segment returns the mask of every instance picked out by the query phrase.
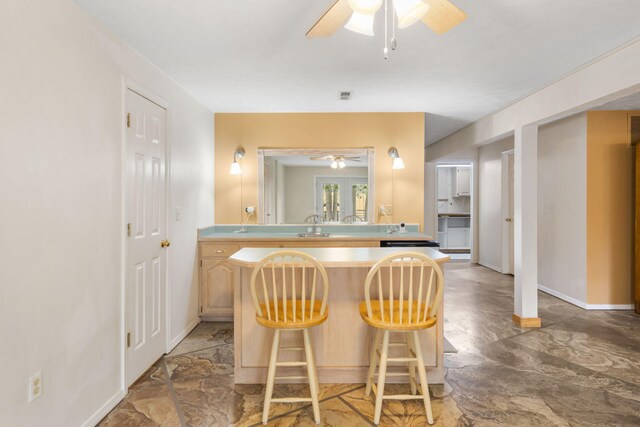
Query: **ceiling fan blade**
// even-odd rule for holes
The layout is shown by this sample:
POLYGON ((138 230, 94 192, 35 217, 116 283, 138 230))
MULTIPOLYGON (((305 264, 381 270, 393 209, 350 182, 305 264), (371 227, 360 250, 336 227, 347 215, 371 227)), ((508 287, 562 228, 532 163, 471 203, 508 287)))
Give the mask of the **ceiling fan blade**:
POLYGON ((311 38, 329 36, 336 32, 345 22, 352 12, 352 10, 349 4, 348 0, 337 0, 322 16, 306 34, 307 38, 311 38))
POLYGON ((328 155, 327 156, 317 157, 311 157, 308 159, 313 160, 332 160, 334 156, 328 155))
POLYGON ((467 17, 466 13, 448 1, 446 0, 422 0, 430 6, 428 11, 422 19, 422 22, 433 30, 436 34, 443 34, 464 21, 467 17))

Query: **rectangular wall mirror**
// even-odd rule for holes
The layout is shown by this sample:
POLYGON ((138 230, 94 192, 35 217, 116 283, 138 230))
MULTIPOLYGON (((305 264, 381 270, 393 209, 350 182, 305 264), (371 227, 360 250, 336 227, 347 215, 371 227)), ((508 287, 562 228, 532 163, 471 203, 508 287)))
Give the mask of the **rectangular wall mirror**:
POLYGON ((374 150, 370 148, 308 149, 287 149, 259 148, 258 153, 258 176, 259 180, 258 209, 259 224, 299 224, 313 222, 363 224, 374 222, 374 189, 373 170, 374 150))

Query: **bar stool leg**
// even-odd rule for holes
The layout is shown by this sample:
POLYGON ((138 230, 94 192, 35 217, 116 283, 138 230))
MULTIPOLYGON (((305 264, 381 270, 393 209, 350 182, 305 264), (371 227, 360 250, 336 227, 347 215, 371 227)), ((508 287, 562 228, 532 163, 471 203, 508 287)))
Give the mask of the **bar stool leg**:
MULTIPOLYGON (((316 367, 315 362, 315 357, 311 343, 310 338, 310 334, 309 336, 309 346, 311 350, 309 354, 309 359, 306 359, 308 363, 310 362, 313 367, 314 378, 316 386, 317 395, 319 396, 319 384, 316 367)), ((308 329, 303 329, 303 339, 304 337, 304 331, 308 331, 308 329)))
POLYGON ((420 378, 421 389, 423 397, 427 420, 429 424, 433 424, 433 418, 428 385, 424 362, 422 354, 421 347, 419 339, 418 331, 412 331, 413 339, 414 350, 416 354, 418 371, 420 378))
POLYGON ((278 353, 280 340, 280 330, 276 329, 274 333, 271 353, 268 370, 268 374, 265 395, 262 420, 263 424, 267 424, 268 421, 269 411, 274 386, 276 370, 276 365, 278 357, 278 353))
MULTIPOLYGON (((412 395, 417 395, 416 378, 416 362, 408 362, 408 366, 410 381, 411 391, 412 395)), ((413 357, 412 352, 415 353, 414 345, 411 332, 405 332, 406 342, 406 357, 409 358, 413 357)))
POLYGON ((371 390, 371 386, 374 379, 375 371, 377 366, 378 356, 377 351, 380 346, 380 343, 382 334, 382 330, 376 328, 376 334, 375 332, 374 342, 371 349, 370 358, 370 364, 368 372, 366 387, 365 395, 369 397, 371 390))
POLYGON ((376 399, 374 417, 374 424, 378 425, 380 421, 383 399, 385 383, 387 363, 389 340, 389 331, 384 329, 383 336, 382 349, 380 359, 380 365, 379 370, 377 387, 376 394, 376 399))
POLYGON ((308 329, 303 329, 303 333, 308 375, 314 418, 316 424, 320 424, 320 417, 318 397, 318 388, 315 364, 313 356, 313 352, 308 329))

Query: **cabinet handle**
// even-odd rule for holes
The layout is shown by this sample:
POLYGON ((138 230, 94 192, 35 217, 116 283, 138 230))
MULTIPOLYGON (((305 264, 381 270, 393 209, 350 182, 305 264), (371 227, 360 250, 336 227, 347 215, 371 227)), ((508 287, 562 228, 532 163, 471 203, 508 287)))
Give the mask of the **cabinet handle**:
POLYGON ((513 220, 510 218, 505 218, 506 223, 507 222, 511 222, 513 220))
POLYGON ((225 250, 217 250, 215 251, 217 254, 221 254, 225 252, 225 250))

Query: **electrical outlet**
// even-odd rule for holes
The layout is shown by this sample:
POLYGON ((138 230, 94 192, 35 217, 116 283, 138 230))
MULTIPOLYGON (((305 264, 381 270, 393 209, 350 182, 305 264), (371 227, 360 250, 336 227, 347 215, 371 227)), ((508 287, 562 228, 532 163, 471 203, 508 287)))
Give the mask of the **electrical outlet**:
POLYGON ((245 212, 251 215, 252 214, 255 212, 255 207, 253 206, 248 206, 245 208, 245 212))
POLYGON ((29 403, 38 398, 42 395, 43 391, 42 378, 42 372, 38 371, 33 375, 29 378, 29 388, 28 401, 29 403))

